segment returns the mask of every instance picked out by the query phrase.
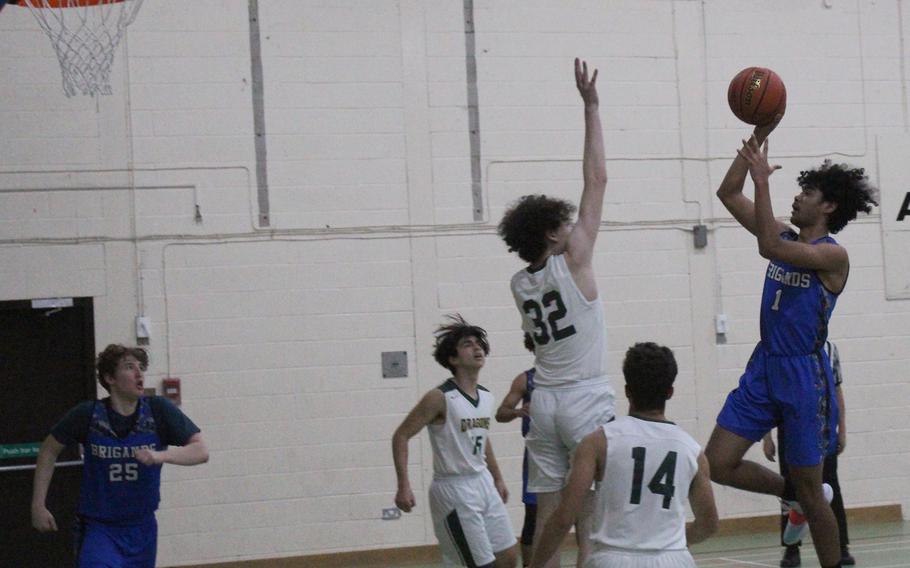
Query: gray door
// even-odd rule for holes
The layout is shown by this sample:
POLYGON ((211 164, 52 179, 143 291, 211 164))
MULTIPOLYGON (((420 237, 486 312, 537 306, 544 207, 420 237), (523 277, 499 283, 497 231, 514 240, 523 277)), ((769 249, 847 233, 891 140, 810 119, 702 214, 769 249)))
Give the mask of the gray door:
POLYGON ((59 530, 54 533, 39 533, 31 528, 30 511, 32 484, 37 448, 59 418, 80 401, 95 398, 94 373, 94 330, 91 298, 76 298, 70 308, 34 309, 31 301, 0 302, 0 441, 0 565, 27 568, 65 567, 73 565, 73 527, 82 468, 78 448, 68 448, 60 455, 48 496, 47 505, 55 517, 59 530))

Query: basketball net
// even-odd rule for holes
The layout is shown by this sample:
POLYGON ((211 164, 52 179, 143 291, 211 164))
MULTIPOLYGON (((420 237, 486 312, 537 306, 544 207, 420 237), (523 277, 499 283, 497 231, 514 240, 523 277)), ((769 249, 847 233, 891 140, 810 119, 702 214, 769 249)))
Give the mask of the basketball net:
POLYGON ((111 94, 110 73, 114 57, 113 52, 123 37, 126 28, 135 18, 143 0, 19 0, 20 5, 26 5, 49 37, 57 55, 61 67, 64 92, 70 98, 78 91, 85 95, 111 94))

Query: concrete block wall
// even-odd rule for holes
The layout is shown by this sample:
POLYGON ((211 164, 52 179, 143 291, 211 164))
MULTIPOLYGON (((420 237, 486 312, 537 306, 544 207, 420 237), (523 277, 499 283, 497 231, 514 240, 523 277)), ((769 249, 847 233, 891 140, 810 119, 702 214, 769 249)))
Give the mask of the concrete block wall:
MULTIPOLYGON (((489 331, 493 350, 482 380, 501 399, 513 377, 532 363, 524 350, 507 279, 522 266, 494 233, 507 203, 526 193, 548 193, 576 201, 581 189, 582 110, 572 79, 572 57, 581 56, 598 68, 610 181, 594 265, 607 314, 611 375, 621 392, 621 356, 634 341, 655 340, 675 348, 681 372, 669 414, 704 443, 728 391, 734 387, 758 336, 758 307, 763 269, 754 240, 731 219, 713 194, 746 130, 725 107, 726 82, 743 67, 762 64, 780 72, 790 90, 787 114, 770 150, 784 168, 773 177, 774 207, 781 217, 788 213, 798 172, 828 157, 866 167, 875 182, 881 169, 902 172, 899 157, 879 151, 878 141, 908 131, 905 37, 910 21, 900 1, 836 0, 825 3, 660 0, 642 1, 258 0, 271 226, 259 226, 250 56, 249 2, 200 0, 187 4, 146 2, 115 56, 111 97, 65 99, 50 44, 26 10, 9 5, 0 16, 4 39, 0 143, 0 301, 75 295, 95 298, 96 344, 134 341, 133 320, 139 314, 152 318, 150 383, 169 375, 182 377, 184 409, 201 427, 212 451, 210 463, 194 468, 165 467, 158 563, 167 566, 435 543, 425 500, 433 463, 425 433, 411 441, 409 466, 419 508, 397 521, 380 521, 380 509, 392 506, 396 482, 388 439, 418 397, 447 377, 431 358, 432 331, 446 313, 458 311, 489 331), (477 77, 480 171, 472 171, 464 6, 472 4, 477 77), (407 351, 409 377, 383 380, 379 362, 383 351, 407 351), (709 226, 709 247, 695 250, 691 230, 696 223, 709 226), (731 329, 719 344, 714 333, 714 315, 727 314, 731 329), (473 191, 479 181, 481 208, 477 221, 473 191)), ((908 339, 910 303, 886 292, 885 272, 891 270, 878 209, 837 236, 851 251, 851 277, 830 329, 845 362, 849 441, 840 470, 848 507, 910 501, 905 485, 908 339)), ((513 495, 509 510, 519 528, 521 441, 517 425, 494 425, 492 439, 513 495)), ((777 510, 772 499, 717 487, 724 517, 763 515, 777 510)))

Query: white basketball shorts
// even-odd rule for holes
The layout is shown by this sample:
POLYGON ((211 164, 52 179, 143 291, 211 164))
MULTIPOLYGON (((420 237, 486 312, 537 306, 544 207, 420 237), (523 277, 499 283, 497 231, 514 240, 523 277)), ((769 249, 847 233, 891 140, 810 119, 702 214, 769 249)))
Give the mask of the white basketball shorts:
POLYGON ((448 565, 481 566, 491 563, 495 560, 494 554, 511 548, 517 541, 505 506, 495 486, 489 470, 477 474, 446 478, 434 479, 429 488, 429 500, 434 529, 445 561, 448 565))
MULTIPOLYGON (((621 549, 605 549, 595 551, 590 555, 585 563, 583 568, 696 568, 696 563, 687 549, 653 552, 628 551, 621 549)), ((646 526, 641 530, 647 530, 646 526)))
POLYGON ((568 474, 574 449, 584 437, 615 417, 615 392, 607 380, 591 380, 567 387, 536 387, 533 392, 530 407, 530 429, 526 439, 529 461, 529 472, 528 491, 536 493, 558 492, 564 487, 568 474))

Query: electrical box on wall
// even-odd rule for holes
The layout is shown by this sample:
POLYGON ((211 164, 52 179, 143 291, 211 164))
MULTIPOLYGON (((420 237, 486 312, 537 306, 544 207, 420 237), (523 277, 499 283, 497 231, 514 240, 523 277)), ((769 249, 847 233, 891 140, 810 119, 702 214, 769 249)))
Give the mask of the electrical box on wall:
POLYGON ((162 380, 162 395, 170 400, 175 404, 179 406, 181 403, 181 385, 180 378, 166 378, 162 380))
POLYGON ((135 321, 135 331, 137 339, 146 339, 150 338, 151 332, 151 321, 149 317, 145 316, 138 316, 135 321))
POLYGON ((694 247, 697 249, 701 249, 707 247, 707 225, 700 224, 693 226, 694 247))
POLYGON ((408 376, 407 355, 407 351, 394 351, 392 352, 382 352, 381 357, 382 374, 383 378, 403 378, 408 376))

